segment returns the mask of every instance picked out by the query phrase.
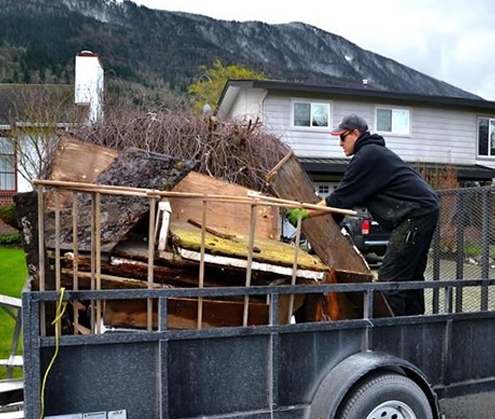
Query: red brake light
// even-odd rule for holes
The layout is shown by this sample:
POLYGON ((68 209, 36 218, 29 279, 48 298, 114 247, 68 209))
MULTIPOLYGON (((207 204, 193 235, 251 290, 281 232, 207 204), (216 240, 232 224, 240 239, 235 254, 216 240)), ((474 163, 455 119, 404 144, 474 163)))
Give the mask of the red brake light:
POLYGON ((362 235, 366 235, 370 233, 370 221, 366 219, 362 221, 361 229, 362 235))

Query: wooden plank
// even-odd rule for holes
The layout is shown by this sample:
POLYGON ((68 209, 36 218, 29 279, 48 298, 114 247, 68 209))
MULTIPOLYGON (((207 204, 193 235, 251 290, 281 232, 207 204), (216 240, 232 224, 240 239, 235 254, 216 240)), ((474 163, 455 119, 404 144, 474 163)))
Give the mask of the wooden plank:
MULTIPOLYGON (((147 309, 146 300, 126 300, 122 301, 107 301, 105 305, 104 318, 104 325, 118 327, 146 328, 147 323, 146 319, 147 309)), ((231 301, 211 300, 203 298, 203 305, 202 328, 242 326, 243 318, 243 301, 231 301)), ((194 298, 169 298, 167 306, 168 320, 168 327, 172 329, 197 329, 198 300, 194 298)), ((268 325, 269 313, 269 306, 263 303, 251 302, 249 308, 249 325, 268 325)), ((158 324, 156 300, 153 305, 153 328, 157 328, 158 324)))
MULTIPOLYGON (((253 271, 270 272, 276 275, 290 277, 293 273, 293 268, 262 262, 258 262, 254 260, 249 261, 249 260, 224 256, 218 255, 204 254, 204 261, 211 264, 216 264, 228 268, 232 267, 242 269, 246 272, 244 273, 253 271)), ((310 279, 315 281, 323 279, 326 273, 302 269, 297 269, 295 275, 299 278, 310 279)), ((180 254, 184 259, 196 261, 200 262, 201 253, 183 249, 179 249, 180 254)), ((246 281, 245 286, 250 286, 250 281, 246 281)))
MULTIPOLYGON (((306 220, 303 222, 302 231, 311 244, 313 249, 323 262, 334 269, 335 281, 339 283, 366 282, 372 282, 374 278, 363 257, 355 247, 349 237, 342 234, 339 226, 330 215, 306 220)), ((294 153, 290 152, 282 160, 266 177, 274 194, 280 198, 294 200, 305 203, 316 204, 322 199, 316 196, 311 180, 298 161, 294 153)), ((343 318, 363 318, 363 296, 352 293, 339 293, 340 310, 343 318)), ((393 315, 391 310, 382 293, 376 293, 374 301, 374 315, 380 317, 388 317, 393 315)), ((329 317, 333 317, 330 313, 334 310, 331 306, 332 299, 328 298, 329 317)))
MULTIPOLYGON (((311 244, 313 249, 323 262, 337 269, 343 269, 372 276, 370 270, 361 254, 356 250, 348 236, 343 235, 340 228, 331 215, 328 215, 304 221, 302 231, 311 244)), ((268 178, 271 189, 278 197, 316 205, 321 199, 316 194, 311 180, 298 161, 292 151, 282 162, 269 173, 268 178)))
MULTIPOLYGON (((120 276, 115 276, 107 274, 101 274, 101 278, 102 284, 101 289, 143 289, 147 288, 147 284, 146 280, 142 279, 129 278, 120 276)), ((77 276, 79 283, 79 289, 85 289, 89 290, 91 286, 91 273, 89 272, 78 271, 77 276)), ((67 289, 73 289, 73 281, 74 271, 64 268, 62 271, 62 285, 67 289)), ((159 289, 162 288, 170 288, 170 286, 161 284, 154 284, 153 288, 159 289)))
MULTIPOLYGON (((90 183, 113 162, 119 153, 115 150, 80 141, 72 138, 63 137, 60 141, 55 157, 50 180, 81 182, 90 183)), ((66 207, 72 200, 73 193, 63 191, 60 195, 60 202, 62 207, 66 207)), ((53 195, 50 191, 47 195, 47 204, 48 208, 53 208, 53 195)))
MULTIPOLYGON (((244 300, 217 300, 202 298, 202 321, 201 328, 228 327, 237 327, 243 325, 244 309, 244 300)), ((147 309, 146 300, 135 300, 106 301, 104 312, 104 322, 106 326, 145 329, 147 324, 146 319, 147 309)), ((197 322, 198 302, 197 298, 169 298, 167 303, 168 327, 174 329, 196 329, 198 326, 197 322)), ((248 326, 267 325, 269 321, 269 305, 263 302, 255 301, 251 298, 249 304, 248 326)), ((279 324, 286 324, 290 321, 288 317, 289 309, 289 295, 281 295, 279 302, 279 324)), ((296 311, 303 303, 304 295, 295 295, 294 307, 296 311)), ((157 308, 156 300, 153 306, 153 328, 156 329, 158 325, 157 308)))
MULTIPOLYGON (((122 256, 112 256, 108 262, 102 262, 102 287, 107 288, 145 288, 147 279, 148 265, 147 261, 129 259, 122 256)), ((156 283, 180 287, 198 287, 199 265, 196 261, 188 261, 177 255, 171 255, 168 260, 160 259, 160 265, 154 263, 154 277, 156 283)), ((227 267, 223 265, 205 263, 205 287, 242 286, 245 280, 245 268, 227 267)), ((79 289, 89 289, 91 263, 90 259, 80 257, 77 261, 78 270, 77 277, 80 282, 79 289)), ((253 285, 270 285, 281 282, 280 275, 264 271, 254 271, 252 277, 253 285)), ((67 261, 65 266, 62 270, 64 288, 73 289, 74 285, 73 271, 74 261, 67 261)), ((311 283, 315 280, 307 280, 311 283)))
MULTIPOLYGON (((229 231, 249 235, 251 211, 250 205, 243 204, 216 202, 208 202, 206 215, 207 227, 225 229, 229 231)), ((191 171, 172 191, 177 192, 182 192, 229 195, 247 197, 248 189, 238 185, 232 184, 191 171)), ((260 205, 257 210, 256 233, 256 238, 278 239, 279 235, 279 213, 277 208, 260 205)), ((169 198, 173 211, 171 221, 186 222, 190 220, 202 221, 202 209, 197 200, 181 198, 169 198)))
MULTIPOLYGON (((253 261, 279 266, 289 267, 292 270, 295 254, 295 250, 293 246, 278 241, 267 239, 256 239, 253 244, 253 261)), ((205 251, 214 256, 224 256, 236 258, 246 262, 248 258, 249 241, 249 237, 243 234, 239 234, 221 237, 217 235, 207 232, 205 235, 205 251)), ((201 229, 189 224, 174 223, 169 227, 172 234, 172 241, 175 246, 196 252, 200 252, 201 242, 201 229)), ((328 267, 324 264, 318 258, 311 255, 301 248, 298 253, 298 269, 319 272, 328 271, 328 267)))
MULTIPOLYGON (((342 314, 342 318, 350 319, 353 318, 362 318, 363 316, 364 293, 340 293, 338 296, 342 314)), ((373 280, 368 275, 344 270, 332 270, 329 277, 334 277, 328 282, 335 283, 359 283, 372 282, 373 280)), ((374 292, 373 313, 373 317, 393 317, 392 311, 382 292, 374 292)))
POLYGON ((23 245, 26 256, 26 263, 28 271, 28 285, 33 290, 40 290, 40 278, 44 279, 44 284, 48 290, 55 290, 55 276, 53 271, 48 264, 44 263, 46 259, 46 252, 44 248, 41 249, 43 257, 40 257, 40 251, 39 240, 42 229, 39 225, 40 217, 38 217, 38 191, 32 191, 30 192, 17 194, 14 199, 15 200, 18 219, 22 221, 23 230, 20 231, 23 237, 23 245), (41 273, 41 266, 45 267, 43 273, 41 273))

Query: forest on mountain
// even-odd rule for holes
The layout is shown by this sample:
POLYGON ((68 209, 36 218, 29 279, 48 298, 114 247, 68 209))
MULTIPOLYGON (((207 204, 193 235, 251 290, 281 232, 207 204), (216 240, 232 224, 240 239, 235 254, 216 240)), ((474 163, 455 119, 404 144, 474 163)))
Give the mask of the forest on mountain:
POLYGON ((190 85, 204 75, 202 69, 212 67, 217 59, 225 65, 240 65, 273 79, 314 84, 361 88, 363 79, 368 80, 368 88, 411 93, 477 98, 476 96, 379 55, 362 49, 341 37, 302 23, 271 25, 260 22, 221 21, 198 15, 151 10, 130 1, 118 2, 111 0, 0 0, 0 83, 72 83, 74 75, 74 56, 83 49, 98 53, 104 66, 106 80, 117 80, 118 89, 134 89, 159 98, 169 95, 186 93, 190 85))

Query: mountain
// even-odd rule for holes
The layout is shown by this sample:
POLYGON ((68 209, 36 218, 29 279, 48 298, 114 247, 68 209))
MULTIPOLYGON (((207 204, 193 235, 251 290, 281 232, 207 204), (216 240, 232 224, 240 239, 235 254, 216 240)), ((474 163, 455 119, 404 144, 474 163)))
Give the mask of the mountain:
POLYGON ((390 59, 363 49, 341 37, 303 23, 293 23, 272 25, 260 22, 244 22, 216 20, 205 16, 183 13, 152 10, 125 0, 0 0, 0 82, 72 82, 74 55, 82 50, 90 50, 99 54, 108 76, 156 89, 164 88, 183 93, 193 80, 201 75, 203 66, 210 67, 217 58, 225 65, 240 64, 257 71, 262 71, 272 79, 336 86, 360 87, 366 78, 369 89, 470 98, 480 97, 428 76, 390 59))

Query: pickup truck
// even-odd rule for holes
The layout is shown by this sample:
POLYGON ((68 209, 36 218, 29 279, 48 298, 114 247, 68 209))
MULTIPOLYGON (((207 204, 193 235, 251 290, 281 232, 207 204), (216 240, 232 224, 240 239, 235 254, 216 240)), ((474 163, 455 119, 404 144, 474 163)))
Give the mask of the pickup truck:
POLYGON ((356 215, 349 215, 344 218, 341 225, 350 236, 354 244, 363 255, 369 263, 373 263, 383 257, 387 249, 390 233, 378 224, 366 209, 362 207, 356 215))

